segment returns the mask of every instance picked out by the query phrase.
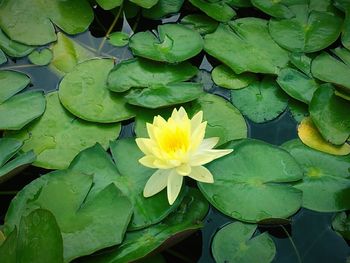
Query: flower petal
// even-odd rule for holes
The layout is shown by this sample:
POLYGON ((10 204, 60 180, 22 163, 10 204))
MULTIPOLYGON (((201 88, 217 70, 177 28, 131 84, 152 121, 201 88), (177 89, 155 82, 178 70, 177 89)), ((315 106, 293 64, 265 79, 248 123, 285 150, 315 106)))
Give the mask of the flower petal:
POLYGON ((148 155, 152 154, 152 141, 150 139, 146 138, 136 138, 135 140, 137 145, 144 154, 148 155))
POLYGON ((191 151, 195 151, 199 146, 202 142, 204 138, 207 122, 202 122, 197 128, 191 135, 191 147, 190 145, 191 151))
POLYGON ((166 121, 162 116, 158 115, 154 117, 153 121, 153 125, 157 127, 164 127, 162 126, 166 125, 167 122, 166 121))
POLYGON ((196 166, 192 167, 191 173, 188 176, 200 182, 209 183, 213 183, 214 181, 213 175, 211 173, 208 169, 203 166, 196 166))
POLYGON ((183 176, 177 174, 175 170, 172 170, 168 177, 167 188, 167 195, 169 204, 172 205, 175 201, 180 192, 182 185, 183 180, 183 176))
POLYGON ((140 159, 139 158, 139 162, 143 165, 147 167, 154 168, 159 168, 154 164, 156 160, 155 156, 147 155, 145 156, 140 159))
POLYGON ((195 155, 191 156, 190 163, 191 166, 199 166, 210 162, 216 159, 226 155, 232 152, 234 150, 230 149, 226 149, 224 150, 208 150, 195 155))
POLYGON ((203 118, 203 111, 200 111, 198 112, 192 117, 191 122, 191 133, 193 133, 198 127, 201 123, 203 118))
POLYGON ((155 128, 153 124, 147 123, 146 122, 146 126, 148 134, 151 140, 156 140, 155 134, 154 131, 155 128))
POLYGON ((176 172, 179 174, 184 176, 190 174, 191 172, 191 167, 190 165, 186 163, 187 164, 183 164, 177 167, 176 168, 176 172))
POLYGON ((212 137, 210 138, 204 139, 200 145, 199 146, 197 150, 197 152, 205 151, 207 150, 211 150, 219 141, 219 137, 212 137))
POLYGON ((144 198, 145 197, 149 197, 154 195, 161 191, 167 186, 169 174, 171 173, 171 170, 166 170, 160 169, 156 171, 148 180, 143 191, 144 198))

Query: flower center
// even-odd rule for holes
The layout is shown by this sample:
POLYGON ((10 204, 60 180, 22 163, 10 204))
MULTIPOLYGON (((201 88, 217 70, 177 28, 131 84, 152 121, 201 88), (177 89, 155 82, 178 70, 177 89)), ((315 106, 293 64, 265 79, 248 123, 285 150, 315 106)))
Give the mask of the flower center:
POLYGON ((160 144, 160 147, 166 152, 172 154, 170 153, 175 153, 179 151, 187 152, 190 142, 190 135, 188 129, 185 128, 187 127, 174 126, 176 127, 168 127, 163 130, 159 140, 160 144))

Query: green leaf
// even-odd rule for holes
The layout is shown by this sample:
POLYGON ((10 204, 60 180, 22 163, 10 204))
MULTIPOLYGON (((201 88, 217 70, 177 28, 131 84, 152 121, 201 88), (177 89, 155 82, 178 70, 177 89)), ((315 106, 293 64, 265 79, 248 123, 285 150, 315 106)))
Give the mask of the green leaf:
POLYGON ((0 138, 0 167, 1 167, 15 155, 19 150, 22 146, 24 144, 20 141, 15 139, 9 138, 0 138))
POLYGON ((234 152, 219 159, 207 165, 208 169, 212 172, 214 179, 214 184, 198 183, 200 190, 211 204, 221 212, 240 221, 255 223, 265 219, 282 218, 287 218, 292 215, 300 208, 302 200, 302 193, 287 183, 302 179, 302 172, 297 163, 291 155, 280 148, 260 141, 252 140, 244 140, 233 146, 234 152))
POLYGON ((4 262, 12 263, 10 262, 25 263, 30 262, 45 263, 49 262, 56 263, 63 263, 63 251, 62 238, 59 227, 52 213, 46 210, 41 209, 37 209, 21 219, 19 226, 18 236, 16 228, 8 237, 0 248, 0 256, 4 262))
POLYGON ((7 62, 7 58, 4 52, 0 49, 0 65, 1 65, 7 62))
POLYGON ((119 6, 123 3, 123 0, 96 0, 97 3, 105 10, 109 10, 119 6))
POLYGON ((227 2, 230 6, 237 7, 251 7, 252 5, 251 1, 249 0, 228 0, 227 2))
POLYGON ((30 82, 30 78, 26 75, 22 73, 14 71, 5 70, 1 70, 0 73, 0 82, 1 86, 0 91, 0 104, 10 98, 17 93, 25 88, 30 82))
POLYGON ((268 26, 266 20, 250 17, 248 18, 243 18, 232 21, 225 25, 221 24, 214 33, 206 35, 204 39, 204 47, 205 51, 219 60, 228 66, 238 74, 247 71, 257 73, 278 74, 279 70, 287 65, 289 59, 287 52, 276 44, 271 37, 268 31, 268 26))
POLYGON ((19 130, 29 123, 43 114, 45 110, 46 104, 45 97, 43 91, 28 91, 16 95, 12 97, 4 102, 0 104, 0 130, 19 130))
POLYGON ((156 170, 145 167, 139 163, 139 159, 145 155, 140 151, 133 138, 127 139, 117 140, 111 143, 111 151, 120 175, 117 180, 116 184, 121 191, 130 199, 134 206, 134 211, 133 218, 129 226, 129 230, 134 230, 144 228, 153 224, 159 223, 162 220, 179 206, 183 198, 183 194, 176 200, 174 204, 170 206, 167 199, 167 195, 165 190, 154 196, 147 198, 143 197, 143 190, 147 181, 156 170), (129 153, 126 156, 125 152, 129 153))
POLYGON ((0 30, 0 48, 9 56, 17 58, 17 57, 21 57, 25 56, 29 54, 33 51, 35 47, 22 44, 17 42, 10 39, 4 34, 2 30, 0 30))
POLYGON ((350 102, 334 94, 334 90, 331 86, 327 85, 323 85, 315 92, 311 102, 309 106, 310 115, 315 125, 325 140, 334 144, 339 145, 343 144, 348 138, 350 134, 350 117, 349 112, 350 106, 350 102))
POLYGON ((144 89, 135 89, 131 90, 125 98, 129 104, 152 109, 174 105, 183 103, 191 101, 196 99, 203 94, 202 85, 198 83, 184 82, 177 83, 173 83, 164 85, 159 85, 144 89))
POLYGON ((60 83, 58 92, 60 101, 66 109, 76 116, 87 121, 102 123, 113 123, 132 118, 134 115, 132 109, 127 107, 123 96, 117 93, 113 93, 107 89, 107 78, 110 70, 113 68, 114 64, 113 59, 102 59, 96 58, 81 63, 74 68, 74 70, 66 74, 60 83))
POLYGON ((184 0, 159 0, 156 5, 149 9, 143 9, 142 11, 142 15, 147 18, 157 20, 162 18, 171 14, 178 13, 180 10, 184 2, 184 0))
POLYGON ((337 40, 341 32, 342 19, 336 15, 336 14, 326 10, 316 10, 310 5, 304 4, 306 5, 294 5, 289 7, 295 15, 295 17, 278 20, 272 18, 269 23, 269 30, 272 37, 280 46, 294 52, 302 52, 309 53, 321 50, 327 47, 337 40))
POLYGON ((189 0, 189 2, 198 8, 205 13, 210 17, 220 22, 227 22, 231 20, 236 14, 236 12, 232 8, 227 2, 229 1, 225 0, 210 1, 206 0, 189 0))
POLYGON ((350 240, 350 217, 344 212, 343 212, 336 214, 336 215, 333 220, 332 225, 333 229, 338 233, 345 238, 345 239, 350 240))
POLYGON ((128 0, 131 2, 143 8, 149 9, 150 8, 157 4, 157 2, 160 0, 128 0))
POLYGON ((237 74, 228 67, 225 65, 218 65, 220 66, 215 67, 212 72, 212 78, 216 85, 217 85, 224 88, 231 89, 240 89, 246 87, 250 84, 255 81, 257 81, 257 77, 254 74, 248 73, 237 74))
POLYGON ((255 7, 259 9, 265 13, 270 15, 276 18, 291 18, 295 16, 294 12, 289 7, 290 4, 293 4, 293 2, 298 3, 298 2, 302 3, 306 1, 302 0, 293 0, 281 1, 261 0, 251 0, 251 2, 255 7))
POLYGON ((203 41, 199 33, 191 29, 179 24, 167 24, 158 26, 158 36, 149 31, 136 33, 133 37, 131 37, 129 46, 134 54, 134 55, 143 57, 154 60, 172 63, 176 63, 184 61, 200 53, 203 47, 203 41), (184 39, 191 39, 191 41, 184 41, 184 39))
POLYGON ((48 210, 55 216, 63 238, 64 257, 64 261, 68 262, 76 258, 84 255, 88 255, 100 249, 121 243, 132 214, 132 206, 128 198, 121 194, 119 190, 112 184, 108 186, 101 191, 92 199, 85 201, 93 182, 92 176, 68 170, 62 170, 47 174, 33 181, 19 192, 16 199, 11 203, 11 207, 8 211, 5 224, 8 231, 19 225, 19 218, 29 213, 39 207, 48 210))
POLYGON ((49 49, 46 48, 39 51, 35 50, 30 54, 28 56, 29 61, 33 64, 37 65, 42 66, 48 65, 51 61, 53 57, 52 51, 49 49))
POLYGON ((302 182, 296 184, 294 187, 303 191, 303 202, 302 206, 309 209, 322 212, 330 212, 346 210, 350 208, 350 205, 348 201, 350 197, 350 180, 348 179, 350 175, 350 156, 337 156, 314 150, 306 146, 299 140, 293 140, 284 144, 283 148, 287 150, 297 161, 302 169, 305 175, 302 182))
POLYGON ((288 67, 281 70, 276 81, 283 90, 289 95, 293 98, 302 102, 309 104, 315 91, 319 88, 319 84, 312 78, 299 71, 288 67))
POLYGON ((37 160, 32 165, 49 169, 65 169, 73 159, 80 151, 93 145, 98 141, 107 150, 109 141, 118 137, 121 128, 119 123, 115 124, 97 124, 88 122, 78 119, 66 111, 62 106, 59 101, 57 92, 53 92, 46 95, 47 105, 46 109, 42 117, 24 129, 17 132, 7 132, 5 137, 16 138, 24 142, 22 151, 26 152, 32 149, 37 156, 37 160))
MULTIPOLYGON (((350 64, 344 61, 339 60, 335 58, 326 52, 323 52, 319 55, 312 61, 311 70, 314 77, 323 81, 333 83, 342 88, 348 93, 350 93, 350 64)), ((350 54, 350 51, 343 49, 344 52, 350 54)))
POLYGON ((342 45, 346 48, 350 50, 350 6, 349 1, 345 0, 335 0, 334 2, 334 6, 335 6, 339 9, 345 13, 345 17, 343 27, 341 39, 342 45))
POLYGON ((120 47, 127 45, 129 42, 129 35, 127 33, 121 32, 112 32, 108 37, 109 39, 109 43, 115 46, 120 47))
POLYGON ((300 123, 305 117, 309 116, 308 107, 308 105, 296 100, 290 99, 288 103, 289 109, 292 115, 296 122, 300 123))
POLYGON ((208 34, 214 32, 218 26, 219 24, 217 21, 205 15, 199 14, 193 14, 185 16, 181 21, 181 25, 182 24, 197 31, 198 32, 202 35, 208 34))
POLYGON ((252 83, 247 87, 243 89, 231 91, 231 100, 234 106, 235 106, 246 116, 251 120, 257 123, 262 123, 274 119, 280 115, 284 111, 287 106, 288 97, 286 95, 279 87, 272 77, 267 76, 260 82, 257 81, 252 83))
POLYGON ((276 252, 276 248, 273 241, 266 232, 262 234, 252 237, 257 227, 256 225, 250 225, 239 222, 235 222, 227 225, 220 229, 214 236, 211 247, 214 259, 219 263, 230 262, 250 263, 253 262, 270 263, 274 259, 276 252))
POLYGON ((62 33, 58 31, 57 36, 57 41, 51 47, 52 52, 53 56, 50 66, 58 75, 63 75, 69 72, 73 71, 73 70, 77 64, 95 56, 90 50, 88 50, 79 44, 62 33))
POLYGON ((290 56, 290 61, 294 66, 305 74, 310 77, 313 77, 311 73, 311 68, 312 58, 307 55, 303 53, 290 53, 289 58, 290 56))
POLYGON ((64 1, 56 0, 52 1, 48 4, 39 0, 34 0, 30 2, 23 0, 3 0, 0 9, 0 26, 4 32, 8 35, 10 39, 29 45, 43 45, 55 41, 56 39, 54 24, 68 34, 76 34, 85 31, 93 20, 93 13, 88 2, 84 0, 78 0, 64 1))
POLYGON ((84 262, 99 263, 126 263, 142 258, 158 248, 166 246, 168 241, 172 243, 178 238, 182 238, 195 231, 203 226, 201 222, 208 210, 208 204, 198 190, 194 189, 189 190, 177 211, 170 215, 165 220, 158 224, 142 230, 130 232, 127 233, 123 243, 119 246, 103 254, 97 255, 93 255, 85 260, 84 262))
POLYGON ((180 63, 175 65, 156 62, 139 58, 132 59, 123 61, 115 66, 108 76, 108 88, 115 92, 123 92, 128 90, 131 88, 139 88, 150 87, 154 85, 160 84, 164 85, 173 82, 179 82, 188 80, 194 76, 198 71, 198 69, 187 62, 180 63))

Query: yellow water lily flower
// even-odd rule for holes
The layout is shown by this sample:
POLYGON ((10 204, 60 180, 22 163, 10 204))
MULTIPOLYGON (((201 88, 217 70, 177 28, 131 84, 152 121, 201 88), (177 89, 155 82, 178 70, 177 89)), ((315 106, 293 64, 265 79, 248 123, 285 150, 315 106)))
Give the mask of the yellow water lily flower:
POLYGON ((180 192, 184 176, 190 177, 198 181, 208 183, 213 183, 214 179, 210 171, 206 168, 203 165, 232 152, 232 150, 218 150, 212 148, 218 143, 219 138, 215 137, 204 139, 207 122, 202 122, 203 112, 199 111, 191 120, 182 106, 179 110, 174 109, 171 116, 167 121, 160 116, 154 117, 153 124, 147 123, 147 130, 150 138, 137 138, 136 142, 138 146, 145 155, 138 161, 145 166, 158 169, 149 179, 146 184, 143 193, 144 197, 149 197, 158 193, 167 187, 167 196, 170 205, 173 204, 180 192))

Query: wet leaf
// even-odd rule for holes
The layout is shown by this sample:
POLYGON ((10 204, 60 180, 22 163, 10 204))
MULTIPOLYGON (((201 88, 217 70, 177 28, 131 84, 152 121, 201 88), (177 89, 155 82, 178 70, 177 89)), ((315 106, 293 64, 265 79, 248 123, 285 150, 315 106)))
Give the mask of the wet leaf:
POLYGON ((184 0, 159 0, 156 5, 155 5, 149 9, 143 9, 142 11, 142 15, 147 18, 157 20, 172 14, 178 13, 182 6, 184 2, 184 0))
POLYGON ((284 111, 287 106, 288 97, 286 95, 279 87, 273 78, 267 76, 260 82, 256 81, 252 83, 247 87, 243 89, 231 91, 231 100, 234 106, 236 106, 243 114, 256 123, 260 123, 268 121, 274 119, 280 115, 284 111))
POLYGON ((189 2, 198 8, 205 13, 210 17, 220 22, 227 22, 231 20, 236 14, 235 10, 229 5, 227 0, 207 1, 209 0, 189 0, 189 2))
POLYGON ((333 229, 346 239, 349 240, 350 240, 350 217, 344 212, 343 212, 336 214, 336 215, 333 220, 332 225, 333 229))
POLYGON ((158 26, 158 36, 149 31, 136 33, 130 40, 130 44, 129 45, 134 55, 158 61, 173 63, 182 62, 198 54, 203 49, 203 41, 199 33, 191 29, 179 24, 167 24, 158 26), (182 41, 185 39, 191 39, 191 41, 182 41))
POLYGON ((75 67, 74 70, 66 74, 60 83, 58 92, 60 101, 66 109, 76 116, 87 121, 102 123, 113 123, 132 118, 135 115, 132 109, 127 107, 123 95, 113 93, 107 89, 107 79, 109 71, 113 68, 114 64, 113 59, 101 59, 97 58, 83 62, 75 67))
POLYGON ((49 49, 46 48, 39 51, 35 50, 31 53, 28 56, 29 61, 33 64, 37 65, 42 66, 48 65, 51 61, 53 57, 52 51, 49 49))
POLYGON ((1 65, 7 62, 7 58, 4 52, 0 49, 0 65, 1 65))
POLYGON ((238 74, 247 71, 257 73, 278 74, 279 70, 287 65, 289 59, 287 52, 276 44, 271 37, 268 31, 268 26, 266 20, 251 17, 249 18, 243 18, 232 21, 225 25, 221 24, 214 33, 206 35, 204 39, 205 44, 204 48, 207 53, 213 56, 228 66, 238 74))
POLYGON ((188 80, 194 76, 198 71, 198 69, 187 62, 180 63, 175 65, 156 62, 139 58, 134 58, 136 59, 126 60, 117 64, 109 74, 108 79, 108 88, 115 92, 123 92, 128 90, 131 88, 139 88, 150 87, 159 84, 167 84, 173 82, 179 82, 188 80))
POLYGON ((22 73, 14 71, 5 70, 1 70, 0 73, 0 82, 1 86, 0 91, 0 104, 4 102, 26 87, 30 82, 30 78, 26 75, 22 73))
POLYGON ((305 117, 309 116, 308 105, 296 100, 290 99, 288 103, 288 106, 291 113, 296 122, 300 123, 305 117))
POLYGON ((73 159, 80 151, 93 145, 98 141, 107 150, 109 141, 118 137, 121 128, 119 123, 115 124, 96 124, 78 119, 66 111, 61 105, 59 101, 57 92, 53 92, 46 95, 47 105, 46 109, 42 117, 22 130, 15 132, 7 132, 6 137, 19 139, 25 143, 21 151, 26 152, 32 149, 37 156, 37 160, 32 165, 49 169, 65 169, 73 159))
POLYGON ((202 35, 203 35, 214 32, 218 26, 219 24, 217 21, 205 15, 199 14, 193 14, 185 16, 181 21, 181 25, 182 24, 195 30, 198 32, 202 35))
POLYGON ((290 62, 298 69, 308 76, 310 77, 314 77, 313 76, 311 73, 311 68, 312 58, 309 56, 303 53, 290 53, 289 58, 290 58, 290 62))
POLYGON ((119 47, 121 47, 127 45, 129 42, 129 35, 127 33, 121 32, 113 32, 113 33, 109 35, 109 42, 113 45, 119 47))
POLYGON ((276 248, 274 242, 269 236, 267 232, 259 235, 254 235, 257 225, 246 224, 239 222, 235 222, 227 225, 220 229, 214 236, 211 247, 214 259, 219 263, 228 263, 232 262, 249 263, 254 262, 269 263, 274 259, 276 252, 276 248))
POLYGON ((22 44, 12 40, 7 37, 1 29, 0 30, 0 47, 8 56, 18 58, 16 57, 21 57, 25 56, 29 54, 33 51, 35 47, 22 44))
POLYGON ((119 6, 123 3, 123 0, 96 0, 97 3, 105 10, 109 10, 115 8, 119 6))
POLYGON ((306 2, 302 0, 300 1, 286 0, 288 1, 280 1, 260 0, 251 0, 251 2, 255 7, 268 14, 276 18, 291 18, 295 16, 294 12, 288 6, 294 2, 296 3, 300 2, 301 3, 306 2))
POLYGON ((148 9, 152 7, 157 4, 157 2, 160 0, 128 0, 131 2, 141 7, 148 9))
POLYGON ((214 184, 198 183, 200 190, 211 204, 221 212, 229 216, 241 221, 253 223, 266 219, 277 218, 287 218, 295 213, 300 208, 302 201, 302 193, 287 183, 300 180, 303 176, 302 171, 293 157, 281 148, 260 141, 247 139, 239 142, 230 147, 234 149, 234 152, 208 164, 207 167, 212 173, 214 177, 214 184))

